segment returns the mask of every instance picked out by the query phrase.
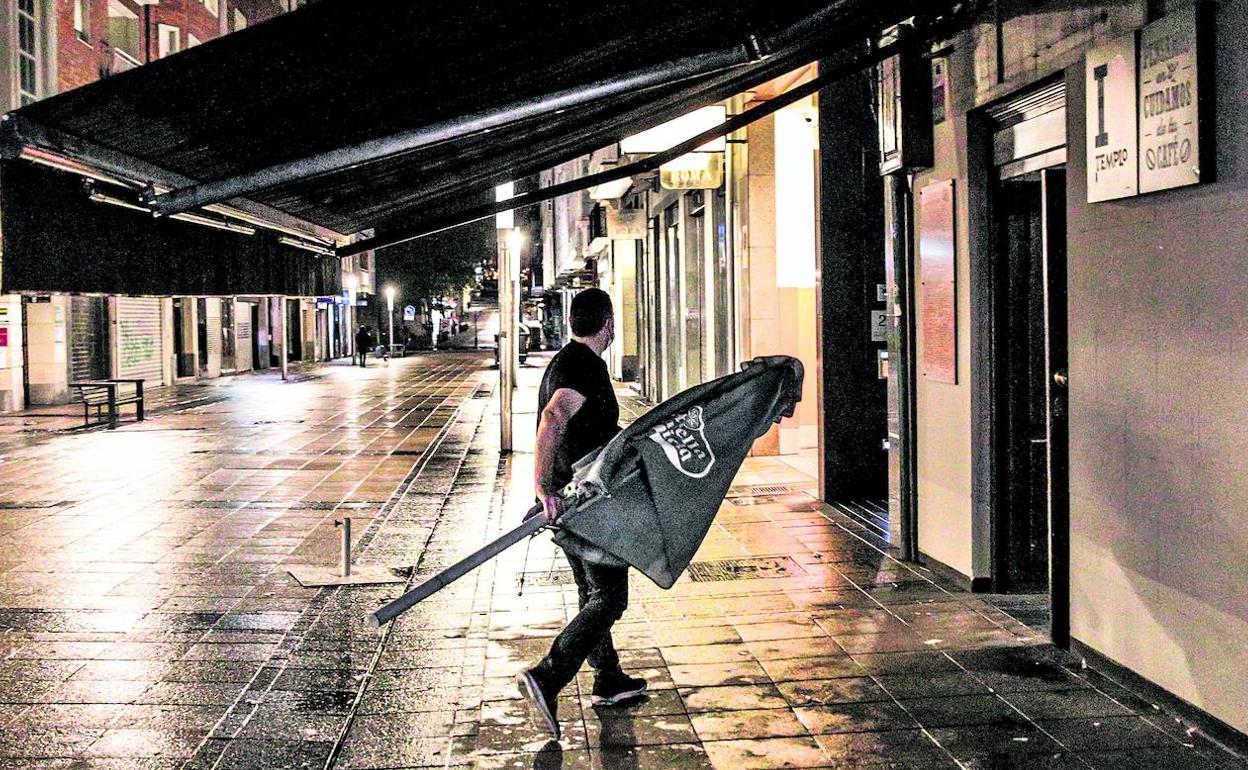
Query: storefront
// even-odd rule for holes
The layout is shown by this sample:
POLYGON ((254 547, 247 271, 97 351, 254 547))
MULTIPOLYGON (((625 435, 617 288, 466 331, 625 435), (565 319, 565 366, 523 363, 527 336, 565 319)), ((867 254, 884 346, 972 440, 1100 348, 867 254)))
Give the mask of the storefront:
MULTIPOLYGON (((913 398, 912 467, 892 473, 909 486, 913 518, 907 521, 906 494, 897 495, 894 515, 914 539, 917 558, 978 590, 1046 594, 1050 601, 1052 638, 1105 667, 1124 670, 1154 685, 1159 699, 1179 699, 1205 712, 1207 729, 1247 729, 1248 683, 1223 674, 1248 656, 1248 626, 1239 597, 1248 594, 1242 563, 1243 522, 1225 513, 1248 509, 1248 474, 1239 433, 1246 422, 1244 347, 1232 343, 1248 334, 1248 295, 1243 291, 1244 181, 1232 162, 1246 151, 1240 85, 1222 73, 1242 71, 1245 59, 1239 31, 1248 20, 1243 6, 1219 4, 1120 5, 1105 3, 1089 9, 1009 14, 951 39, 916 89, 932 100, 895 103, 923 115, 934 142, 929 158, 888 170, 887 232, 910 232, 898 245, 910 257, 894 277, 896 326, 913 334, 911 356, 892 371, 910 370, 913 398)), ((892 111, 880 112, 884 127, 905 123, 892 111)))

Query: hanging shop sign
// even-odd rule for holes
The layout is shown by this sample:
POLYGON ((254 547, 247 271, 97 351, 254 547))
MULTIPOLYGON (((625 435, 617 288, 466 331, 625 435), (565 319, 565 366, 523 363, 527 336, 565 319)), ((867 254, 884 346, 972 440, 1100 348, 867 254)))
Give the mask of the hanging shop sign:
POLYGON ((1087 52, 1085 68, 1086 100, 1087 202, 1096 202, 1134 196, 1138 193, 1136 102, 1136 38, 1135 33, 1087 52))
POLYGON ((647 222, 644 208, 624 209, 612 206, 607 208, 607 236, 613 240, 644 240, 647 236, 647 222))
POLYGON ((1200 90, 1201 18, 1207 9, 1191 6, 1145 27, 1141 33, 1139 51, 1139 191, 1145 193, 1201 183, 1206 166, 1202 152, 1201 128, 1210 122, 1202 120, 1200 90))
POLYGON ((687 154, 659 167, 660 186, 665 189, 674 190, 707 189, 717 189, 723 184, 724 176, 723 153, 705 153, 699 152, 687 154))
POLYGON ((1201 135, 1213 129, 1212 4, 1197 3, 1144 27, 1140 33, 1088 51, 1085 67, 1087 202, 1104 201, 1213 181, 1214 169, 1210 138, 1201 135))
POLYGON ((933 117, 934 82, 931 61, 912 51, 885 59, 876 67, 877 94, 878 138, 880 149, 880 173, 886 175, 900 171, 932 167, 934 158, 933 117))

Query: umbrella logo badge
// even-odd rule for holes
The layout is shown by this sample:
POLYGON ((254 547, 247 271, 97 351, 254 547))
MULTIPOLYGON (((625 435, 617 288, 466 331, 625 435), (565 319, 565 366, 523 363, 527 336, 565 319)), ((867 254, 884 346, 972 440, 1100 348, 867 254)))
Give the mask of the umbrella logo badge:
POLYGON ((649 437, 660 445, 672 465, 686 475, 695 478, 704 478, 715 463, 715 457, 704 431, 703 410, 701 406, 695 406, 690 409, 655 427, 649 437))

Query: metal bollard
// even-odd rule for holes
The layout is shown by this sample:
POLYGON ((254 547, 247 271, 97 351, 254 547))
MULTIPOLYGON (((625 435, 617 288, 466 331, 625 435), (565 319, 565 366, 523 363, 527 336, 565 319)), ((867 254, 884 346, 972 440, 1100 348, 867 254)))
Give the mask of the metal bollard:
POLYGON ((340 520, 335 520, 335 526, 342 527, 341 563, 340 567, 341 577, 350 577, 351 561, 350 549, 351 533, 351 520, 348 516, 340 520))

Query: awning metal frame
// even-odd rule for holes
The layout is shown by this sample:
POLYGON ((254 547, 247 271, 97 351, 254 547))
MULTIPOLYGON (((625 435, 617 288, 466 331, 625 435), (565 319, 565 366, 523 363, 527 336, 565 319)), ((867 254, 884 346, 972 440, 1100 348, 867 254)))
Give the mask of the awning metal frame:
POLYGON ((618 77, 510 103, 497 109, 468 115, 230 177, 191 185, 148 197, 150 205, 157 215, 169 215, 327 173, 331 173, 468 135, 481 133, 524 120, 581 106, 612 97, 716 74, 763 59, 766 55, 757 40, 751 36, 747 42, 724 50, 689 57, 649 67, 618 77))
MULTIPOLYGON (((193 180, 130 155, 118 152, 76 135, 42 125, 14 113, 0 115, 0 158, 14 160, 23 158, 23 152, 33 149, 70 162, 60 169, 89 176, 107 175, 104 181, 121 183, 139 190, 155 184, 170 189, 195 184, 193 180), (72 164, 80 164, 88 168, 81 171, 74 171, 72 164)), ((206 210, 324 244, 340 245, 350 242, 350 236, 301 219, 281 210, 247 199, 231 200, 229 207, 210 207, 206 210)))
POLYGON ((635 162, 541 189, 517 195, 504 201, 484 205, 461 213, 359 241, 339 248, 337 252, 340 257, 351 256, 362 252, 389 247, 489 218, 497 214, 577 192, 605 183, 658 170, 660 166, 692 151, 712 140, 735 132, 792 104, 816 93, 828 85, 866 67, 875 65, 913 44, 908 40, 896 40, 880 46, 873 37, 862 44, 857 55, 822 72, 815 78, 770 100, 729 118, 724 122, 664 151, 635 162))

